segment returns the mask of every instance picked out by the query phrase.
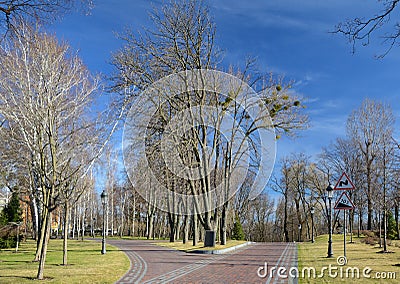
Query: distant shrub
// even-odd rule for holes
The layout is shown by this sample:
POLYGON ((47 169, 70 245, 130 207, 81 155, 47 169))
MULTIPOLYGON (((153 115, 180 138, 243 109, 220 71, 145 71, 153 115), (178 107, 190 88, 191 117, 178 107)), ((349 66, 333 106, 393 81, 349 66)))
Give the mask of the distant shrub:
POLYGON ((17 240, 15 228, 11 225, 8 225, 4 226, 0 226, 0 249, 3 249, 12 248, 16 246, 16 242, 17 240))
POLYGON ((379 240, 380 239, 376 237, 366 236, 362 241, 363 243, 371 245, 375 245, 378 244, 379 240))
POLYGON ((16 236, 9 236, 7 237, 0 237, 0 249, 5 249, 12 248, 16 247, 16 240, 17 242, 16 236))
POLYGON ((362 233, 361 234, 365 236, 366 237, 377 237, 374 231, 364 230, 360 232, 362 233))

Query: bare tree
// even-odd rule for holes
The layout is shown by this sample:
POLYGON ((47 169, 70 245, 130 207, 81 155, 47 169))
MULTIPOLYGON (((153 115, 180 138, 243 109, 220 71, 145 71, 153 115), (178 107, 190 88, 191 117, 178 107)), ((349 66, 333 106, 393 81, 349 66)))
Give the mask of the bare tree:
MULTIPOLYGON (((76 208, 76 206, 81 205, 78 201, 81 199, 82 195, 87 195, 90 193, 90 189, 94 189, 94 185, 93 181, 89 175, 81 176, 82 172, 77 172, 78 175, 74 175, 74 178, 71 178, 70 181, 66 182, 63 189, 61 189, 59 193, 61 196, 60 205, 64 208, 63 217, 63 265, 68 265, 68 238, 70 221, 71 211, 71 207, 76 208)), ((84 234, 84 216, 84 212, 80 213, 83 213, 78 215, 82 217, 82 239, 84 234)), ((85 212, 86 206, 79 206, 82 212, 82 207, 85 212)), ((80 162, 85 165, 89 162, 75 161, 73 162, 80 162)), ((84 202, 89 202, 89 200, 84 200, 84 202)), ((82 152, 80 157, 84 156, 82 152)))
POLYGON ((310 176, 314 174, 313 169, 310 164, 309 158, 302 153, 298 154, 292 154, 291 156, 283 158, 281 162, 281 177, 278 181, 275 177, 272 189, 283 195, 283 199, 280 206, 283 207, 283 232, 285 241, 289 241, 289 215, 290 207, 294 206, 292 211, 295 215, 296 219, 298 225, 302 225, 299 234, 305 224, 307 227, 307 232, 309 232, 308 218, 311 205, 314 202, 313 197, 312 185, 310 183, 310 176))
MULTIPOLYGON (((377 182, 379 185, 378 187, 382 189, 380 193, 384 196, 378 196, 377 199, 382 201, 381 209, 383 214, 382 218, 382 222, 378 225, 381 230, 383 224, 383 252, 388 252, 387 247, 387 222, 388 212, 390 209, 388 196, 390 196, 391 191, 392 187, 391 186, 395 181, 395 172, 393 171, 395 168, 395 145, 392 138, 393 132, 394 130, 392 124, 386 133, 386 131, 382 133, 382 140, 380 144, 380 148, 381 152, 377 159, 377 166, 378 170, 377 175, 377 182)), ((390 118, 390 122, 394 124, 394 117, 391 112, 391 108, 387 107, 386 112, 390 118)))
POLYGON ((79 177, 87 173, 87 169, 77 157, 87 150, 88 145, 97 145, 96 137, 87 134, 93 134, 95 125, 90 117, 86 115, 89 106, 98 84, 96 79, 92 77, 76 54, 70 51, 66 44, 61 44, 53 37, 35 30, 24 24, 19 27, 19 33, 15 34, 4 42, 0 50, 1 55, 0 94, 1 98, 0 113, 5 122, 2 127, 11 135, 3 138, 9 146, 25 154, 29 158, 19 168, 26 171, 27 175, 32 177, 32 183, 31 188, 40 203, 40 217, 41 230, 37 256, 39 263, 37 278, 43 280, 43 274, 48 242, 50 235, 52 213, 61 203, 61 192, 70 185, 79 177))
MULTIPOLYGON (((126 90, 127 87, 135 86, 134 92, 130 93, 131 98, 125 96, 120 105, 133 103, 132 98, 162 77, 181 71, 189 70, 212 69, 217 68, 220 57, 220 51, 214 46, 215 26, 203 1, 192 1, 173 2, 152 13, 151 18, 155 26, 153 30, 147 29, 142 33, 135 34, 129 30, 120 37, 126 42, 125 47, 113 56, 113 62, 118 72, 114 79, 114 89, 126 90)), ((228 177, 236 166, 235 161, 242 153, 232 151, 232 141, 220 143, 218 123, 223 119, 224 111, 235 108, 235 100, 242 86, 231 86, 230 94, 223 97, 217 91, 211 92, 185 92, 178 96, 167 98, 167 103, 156 106, 158 112, 152 121, 153 132, 155 136, 160 135, 160 129, 169 123, 175 114, 185 109, 198 107, 200 121, 204 122, 208 114, 204 111, 203 106, 220 107, 220 116, 215 118, 212 127, 202 125, 183 134, 174 149, 179 149, 179 155, 184 163, 192 167, 201 165, 202 169, 207 173, 213 172, 211 176, 205 175, 197 181, 189 180, 186 184, 179 180, 174 180, 162 164, 158 162, 157 167, 160 171, 159 180, 164 180, 171 190, 189 191, 193 195, 203 194, 202 204, 206 207, 205 211, 199 209, 199 204, 195 203, 197 212, 206 212, 197 218, 206 230, 210 230, 214 227, 211 220, 218 220, 213 214, 218 214, 218 210, 214 211, 209 210, 213 205, 208 202, 213 186, 218 179, 225 184, 225 193, 232 190, 231 181, 228 177), (212 155, 207 156, 207 150, 221 159, 211 160, 212 155), (217 161, 220 165, 212 162, 217 161)), ((237 133, 241 126, 248 125, 247 134, 243 135, 244 140, 249 139, 258 130, 254 121, 262 121, 268 116, 274 116, 274 125, 267 126, 278 128, 287 132, 306 124, 305 116, 301 116, 294 110, 301 109, 301 104, 288 89, 288 85, 278 86, 272 85, 267 76, 251 79, 243 72, 236 72, 240 79, 254 87, 258 81, 258 92, 265 104, 262 115, 254 119, 253 124, 244 113, 245 105, 237 106, 235 119, 239 120, 231 129, 232 133, 237 133)), ((149 140, 156 154, 159 147, 157 139, 149 140)), ((181 207, 181 203, 172 200, 173 208, 181 207)), ((173 216, 169 217, 171 224, 175 222, 173 216)), ((227 197, 220 197, 227 200, 222 203, 228 206, 227 197)), ((223 218, 227 208, 224 208, 221 212, 223 218)), ((160 98, 149 98, 156 103, 160 98)), ((252 141, 252 146, 257 145, 256 139, 252 141)), ((225 230, 222 222, 221 232, 225 230)), ((208 78, 198 78, 203 81, 208 78)))
MULTIPOLYGON (((262 193, 258 198, 253 200, 249 202, 244 210, 242 223, 244 223, 244 228, 246 231, 247 238, 252 241, 259 241, 264 242, 273 240, 273 231, 272 233, 273 226, 271 225, 274 214, 274 202, 266 193, 262 193)), ((279 238, 277 241, 281 241, 279 238)))
POLYGON ((352 112, 347 122, 347 134, 357 148, 361 152, 364 168, 363 173, 365 173, 367 205, 367 229, 372 230, 373 206, 374 184, 374 180, 376 176, 377 166, 377 160, 381 152, 381 148, 388 140, 392 135, 393 131, 394 117, 389 107, 381 103, 366 99, 363 102, 359 109, 352 112))
POLYGON ((289 205, 291 198, 290 190, 290 186, 292 183, 292 177, 289 172, 290 170, 290 163, 289 158, 283 158, 281 162, 281 172, 282 176, 279 180, 274 176, 273 179, 272 189, 279 193, 283 195, 282 205, 283 207, 283 230, 284 240, 289 243, 288 216, 289 205))

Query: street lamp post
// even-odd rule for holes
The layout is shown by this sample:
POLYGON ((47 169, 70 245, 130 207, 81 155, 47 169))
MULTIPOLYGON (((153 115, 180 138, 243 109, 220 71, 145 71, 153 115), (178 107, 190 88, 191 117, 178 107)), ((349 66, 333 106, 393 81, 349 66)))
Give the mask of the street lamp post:
POLYGON ((334 187, 330 184, 326 189, 329 202, 329 216, 328 220, 329 230, 328 251, 327 256, 329 258, 333 257, 332 244, 332 205, 333 191, 334 187))
POLYGON ((11 222, 8 224, 12 224, 10 225, 16 226, 16 244, 15 251, 17 254, 19 247, 19 228, 22 224, 22 222, 11 222))
POLYGON ((314 243, 314 215, 315 211, 314 207, 311 207, 310 211, 311 215, 312 229, 312 235, 311 242, 314 243))
POLYGON ((102 235, 102 247, 101 254, 106 254, 106 240, 105 238, 106 234, 106 230, 105 226, 106 222, 105 221, 106 215, 106 211, 107 199, 108 195, 106 191, 104 190, 103 190, 100 196, 101 197, 101 201, 103 208, 103 218, 102 235))
POLYGON ((300 223, 298 226, 299 233, 298 234, 298 242, 302 241, 301 240, 301 229, 302 227, 300 223))

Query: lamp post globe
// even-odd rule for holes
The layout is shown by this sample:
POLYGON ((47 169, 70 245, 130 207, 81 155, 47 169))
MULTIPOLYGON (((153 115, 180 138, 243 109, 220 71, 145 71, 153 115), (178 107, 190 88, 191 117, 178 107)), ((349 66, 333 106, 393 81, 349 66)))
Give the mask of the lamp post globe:
POLYGON ((106 227, 105 229, 106 221, 105 223, 106 216, 106 211, 107 199, 108 195, 106 191, 107 190, 103 190, 100 196, 101 197, 101 201, 103 208, 103 217, 102 236, 102 247, 101 254, 106 254, 106 241, 105 237, 106 235, 106 227))
POLYGON ((327 257, 329 258, 333 257, 332 244, 332 204, 333 192, 334 188, 330 183, 326 189, 329 203, 329 214, 328 219, 329 233, 328 248, 327 257))

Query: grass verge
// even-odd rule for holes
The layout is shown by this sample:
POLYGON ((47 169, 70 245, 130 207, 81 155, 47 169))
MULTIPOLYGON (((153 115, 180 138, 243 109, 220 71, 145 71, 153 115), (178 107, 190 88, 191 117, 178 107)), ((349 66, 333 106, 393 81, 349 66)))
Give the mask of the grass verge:
POLYGON ((204 247, 204 243, 203 242, 199 242, 197 246, 193 246, 191 242, 184 244, 180 241, 174 242, 173 243, 167 242, 156 242, 153 244, 157 245, 177 250, 188 252, 196 250, 219 250, 228 248, 236 246, 247 242, 245 241, 233 240, 229 240, 226 245, 221 245, 217 243, 215 247, 204 247))
MULTIPOLYGON (((50 239, 44 273, 45 278, 44 283, 77 283, 81 284, 90 283, 113 283, 129 270, 130 264, 129 260, 126 255, 115 247, 107 245, 107 253, 101 256, 101 243, 90 241, 86 241, 68 240, 68 266, 62 266, 62 240, 50 239)), ((35 252, 35 243, 32 239, 25 242, 21 242, 19 252, 15 254, 14 249, 0 251, 0 283, 32 283, 36 276, 38 267, 38 263, 32 262, 35 252)))
POLYGON ((363 238, 359 238, 353 237, 353 243, 349 243, 350 236, 347 237, 346 250, 347 264, 343 266, 338 265, 337 258, 343 255, 343 235, 333 235, 333 248, 334 258, 327 258, 328 236, 324 235, 316 238, 315 243, 308 242, 298 244, 298 252, 299 272, 300 276, 299 283, 399 283, 400 275, 400 249, 392 245, 387 248, 393 253, 378 253, 383 250, 377 245, 369 245, 361 242, 363 238), (315 268, 316 276, 309 277, 307 270, 302 276, 302 272, 305 267, 310 268, 315 268), (371 278, 363 277, 363 269, 365 269, 365 274, 371 278), (357 269, 360 273, 357 279, 357 269), (327 270, 322 272, 323 267, 327 270), (331 273, 328 272, 331 267, 331 273))

